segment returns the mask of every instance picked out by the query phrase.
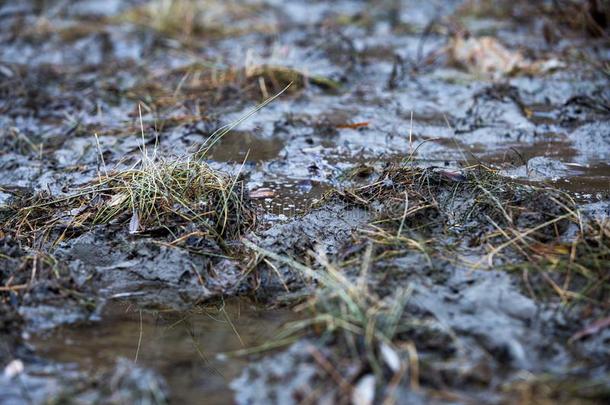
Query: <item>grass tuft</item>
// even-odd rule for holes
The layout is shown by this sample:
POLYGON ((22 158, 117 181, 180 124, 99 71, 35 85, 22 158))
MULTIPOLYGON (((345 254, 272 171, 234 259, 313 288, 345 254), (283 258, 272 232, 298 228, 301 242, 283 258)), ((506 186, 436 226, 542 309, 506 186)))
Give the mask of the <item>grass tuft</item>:
POLYGON ((10 221, 17 233, 37 234, 61 227, 68 229, 116 222, 128 224, 131 234, 150 231, 160 228, 171 230, 194 225, 203 230, 210 238, 235 238, 255 223, 255 214, 249 203, 243 182, 234 177, 218 172, 205 163, 190 159, 167 161, 160 159, 152 160, 145 157, 141 162, 129 169, 112 172, 100 177, 91 184, 84 185, 68 196, 54 198, 47 195, 38 195, 29 199, 15 212, 10 221))
POLYGON ((524 272, 523 277, 528 292, 533 296, 549 289, 566 303, 579 301, 583 299, 606 308, 610 305, 610 279, 607 270, 610 259, 609 224, 585 219, 569 194, 556 189, 515 182, 501 176, 492 168, 480 165, 467 168, 458 172, 435 168, 421 168, 403 164, 387 168, 370 184, 335 191, 326 198, 338 198, 363 208, 374 211, 374 220, 356 236, 356 244, 364 245, 371 242, 375 245, 373 261, 403 255, 409 250, 421 251, 427 258, 430 265, 450 259, 462 267, 481 268, 495 268, 499 266, 510 270, 524 272), (535 289, 531 284, 531 277, 542 280, 535 289))
POLYGON ((314 331, 322 335, 323 340, 333 340, 341 346, 348 348, 348 354, 355 360, 364 362, 375 374, 379 382, 383 380, 389 367, 391 372, 404 374, 408 369, 412 376, 412 385, 417 385, 417 356, 413 342, 398 342, 394 339, 401 331, 410 329, 416 323, 420 326, 418 321, 408 319, 404 311, 407 302, 411 294, 411 288, 399 289, 395 294, 381 298, 367 287, 366 274, 368 270, 368 260, 363 260, 360 277, 355 279, 348 276, 322 253, 309 252, 316 262, 317 268, 309 267, 287 257, 281 256, 258 246, 247 240, 243 241, 247 247, 272 260, 289 266, 298 271, 304 276, 317 281, 318 285, 310 299, 297 310, 308 309, 311 316, 304 319, 286 324, 283 332, 278 335, 279 342, 291 342, 293 337, 303 332, 314 331), (400 350, 399 347, 408 347, 408 350, 400 350))

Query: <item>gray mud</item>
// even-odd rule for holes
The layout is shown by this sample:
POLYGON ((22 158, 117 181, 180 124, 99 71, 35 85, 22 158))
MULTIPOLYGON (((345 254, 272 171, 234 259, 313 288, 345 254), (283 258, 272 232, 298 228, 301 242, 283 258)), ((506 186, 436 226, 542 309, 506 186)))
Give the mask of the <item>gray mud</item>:
MULTIPOLYGON (((50 239, 32 241, 8 226, 17 206, 34 198, 63 198, 110 171, 130 168, 142 158, 143 150, 169 160, 195 152, 220 127, 231 124, 292 82, 286 93, 226 134, 204 157, 211 167, 244 179, 258 222, 244 237, 272 253, 316 268, 311 251, 346 265, 348 277, 356 277, 364 248, 358 234, 387 207, 382 199, 370 208, 328 196, 330 192, 375 183, 388 165, 408 159, 412 166, 456 171, 480 164, 492 166, 509 181, 568 191, 590 220, 610 218, 610 105, 608 28, 596 34, 553 13, 543 14, 529 2, 426 1, 200 1, 204 9, 184 12, 163 1, 25 1, 0 4, 0 367, 0 403, 198 403, 250 403, 349 402, 353 388, 373 374, 366 360, 348 355, 338 339, 315 330, 286 347, 234 357, 219 354, 269 345, 284 323, 304 316, 287 309, 315 294, 319 285, 285 262, 270 264, 235 240, 222 241, 190 236, 176 246, 173 224, 141 234, 129 233, 129 218, 91 227, 53 229, 50 239), (511 50, 519 50, 533 60, 556 59, 562 63, 555 71, 491 76, 473 73, 448 57, 449 38, 465 29, 475 36, 492 35, 511 50), (295 69, 254 73, 257 66, 295 69)), ((527 272, 474 268, 464 263, 481 261, 482 249, 466 249, 458 262, 450 257, 432 261, 422 252, 407 250, 373 263, 367 278, 368 287, 383 298, 408 287, 413 292, 404 308, 408 321, 399 338, 416 345, 420 362, 417 388, 403 375, 397 383, 377 382, 374 403, 508 403, 542 401, 602 403, 610 398, 610 327, 570 344, 570 338, 597 319, 607 318, 610 304, 565 306, 558 298, 540 299, 523 287, 527 272)), ((477 239, 490 225, 478 217, 437 245, 456 250, 477 239)), ((469 194, 452 199, 456 218, 475 203, 469 194)), ((433 228, 423 239, 446 235, 433 228)))

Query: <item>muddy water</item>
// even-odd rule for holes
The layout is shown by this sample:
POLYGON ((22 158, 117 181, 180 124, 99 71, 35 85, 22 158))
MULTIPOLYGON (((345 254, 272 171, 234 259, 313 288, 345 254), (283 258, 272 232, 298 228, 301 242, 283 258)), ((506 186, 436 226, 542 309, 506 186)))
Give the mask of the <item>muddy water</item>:
POLYGON ((162 376, 172 390, 172 401, 176 403, 200 403, 205 397, 205 403, 231 403, 233 395, 228 384, 239 375, 248 363, 248 357, 229 354, 242 349, 251 349, 274 342, 274 337, 286 322, 297 319, 293 311, 264 308, 243 300, 231 300, 217 306, 201 307, 188 312, 138 310, 135 306, 116 302, 109 304, 103 313, 100 321, 87 325, 62 327, 50 333, 34 337, 29 341, 43 357, 65 364, 77 364, 80 370, 94 375, 113 368, 120 357, 131 360, 140 366, 152 369, 162 376))
POLYGON ((283 140, 278 138, 267 139, 258 137, 251 132, 234 131, 224 136, 210 152, 207 157, 216 161, 236 161, 240 163, 245 162, 263 162, 275 159, 284 146, 283 140))

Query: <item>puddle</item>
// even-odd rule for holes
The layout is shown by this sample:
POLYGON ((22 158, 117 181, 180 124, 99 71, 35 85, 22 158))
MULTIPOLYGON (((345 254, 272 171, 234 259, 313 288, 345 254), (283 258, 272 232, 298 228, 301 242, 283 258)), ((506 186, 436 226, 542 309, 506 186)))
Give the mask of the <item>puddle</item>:
POLYGON ((568 164, 566 165, 577 173, 573 176, 563 179, 556 184, 563 189, 581 194, 592 196, 598 195, 602 198, 608 198, 610 195, 610 164, 606 163, 599 163, 590 165, 568 164))
POLYGON ((232 161, 237 162, 252 162, 256 163, 271 160, 277 158, 279 153, 284 148, 284 141, 276 138, 264 139, 249 131, 232 131, 219 140, 209 153, 208 157, 213 160, 224 162, 232 161))
POLYGON ((555 186, 570 192, 574 192, 580 195, 608 195, 610 191, 610 163, 592 161, 588 163, 578 163, 578 153, 570 143, 557 139, 552 138, 544 142, 538 142, 528 145, 517 145, 508 148, 500 153, 482 154, 482 161, 504 168, 504 174, 521 179, 535 181, 549 181, 555 186))
POLYGON ((268 215, 280 217, 291 217, 306 213, 325 193, 331 189, 330 185, 318 181, 312 180, 287 179, 280 181, 268 181, 263 183, 263 188, 273 190, 273 197, 261 199, 257 200, 257 204, 262 211, 268 215))
POLYGON ((226 357, 217 354, 248 348, 253 348, 272 341, 284 323, 295 319, 295 314, 288 310, 260 308, 250 302, 233 300, 225 303, 223 309, 213 308, 198 308, 186 313, 155 311, 143 311, 124 303, 112 303, 106 308, 101 321, 87 325, 62 327, 49 334, 36 337, 30 341, 40 355, 61 363, 76 363, 82 371, 89 373, 99 373, 111 368, 121 358, 136 360, 138 365, 154 370, 164 378, 170 388, 170 397, 173 403, 200 403, 205 394, 206 403, 232 403, 233 394, 228 385, 248 363, 246 357, 226 357))

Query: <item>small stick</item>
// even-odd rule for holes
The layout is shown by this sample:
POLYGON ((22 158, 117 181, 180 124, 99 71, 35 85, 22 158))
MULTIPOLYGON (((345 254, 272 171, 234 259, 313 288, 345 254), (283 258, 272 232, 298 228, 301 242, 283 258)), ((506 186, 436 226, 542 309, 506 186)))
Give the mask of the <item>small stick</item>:
POLYGON ((18 284, 20 285, 8 286, 0 286, 0 292, 16 291, 28 288, 28 284, 18 284))

